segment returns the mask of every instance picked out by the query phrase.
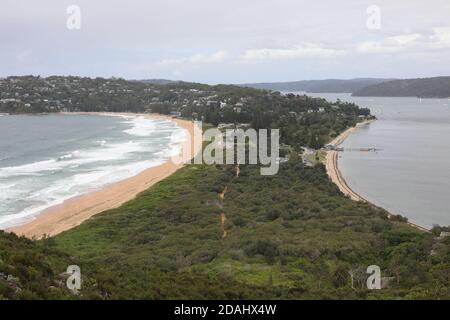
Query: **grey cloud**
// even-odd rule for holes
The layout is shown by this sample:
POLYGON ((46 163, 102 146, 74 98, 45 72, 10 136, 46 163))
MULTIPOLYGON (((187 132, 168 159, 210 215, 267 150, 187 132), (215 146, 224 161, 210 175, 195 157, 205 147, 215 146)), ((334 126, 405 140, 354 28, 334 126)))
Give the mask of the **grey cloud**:
MULTIPOLYGON (((380 70, 390 71, 385 76, 403 76, 405 70, 418 76, 439 69, 436 61, 425 60, 408 68, 411 58, 417 59, 416 51, 421 42, 417 40, 414 46, 405 46, 395 52, 396 56, 389 59, 368 58, 360 47, 375 51, 378 45, 386 49, 392 37, 416 33, 430 37, 436 28, 450 27, 448 16, 450 5, 448 0, 395 0, 347 0, 343 1, 325 0, 308 1, 290 0, 232 0, 222 1, 200 0, 155 0, 149 1, 129 0, 125 1, 113 0, 42 0, 38 1, 2 0, 0 14, 0 75, 38 73, 45 75, 71 73, 94 76, 109 76, 114 75, 132 78, 167 77, 183 76, 185 80, 209 82, 235 82, 285 80, 331 77, 379 76, 380 70), (79 5, 82 11, 82 30, 72 31, 66 29, 66 7, 71 4, 79 5), (367 7, 375 3, 382 9, 381 30, 375 31, 366 29, 367 7), (243 57, 256 59, 257 65, 243 65, 238 63, 243 57), (217 52, 226 52, 226 58, 220 56, 210 57, 217 52), (213 63, 200 63, 207 60, 213 63)), ((442 61, 449 61, 449 48, 439 47, 433 55, 442 61)), ((440 71, 441 74, 449 73, 449 69, 440 71)), ((449 68, 441 63, 440 68, 449 68)))

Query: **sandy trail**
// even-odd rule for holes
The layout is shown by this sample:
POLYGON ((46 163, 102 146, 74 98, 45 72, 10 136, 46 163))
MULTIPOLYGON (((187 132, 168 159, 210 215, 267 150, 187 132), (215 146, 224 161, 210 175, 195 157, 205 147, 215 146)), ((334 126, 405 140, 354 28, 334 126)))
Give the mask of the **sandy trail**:
MULTIPOLYGON (((21 236, 40 239, 44 236, 53 236, 77 226, 86 220, 97 214, 107 210, 119 207, 124 203, 135 198, 137 194, 141 193, 151 186, 172 174, 185 165, 182 163, 175 163, 170 160, 163 164, 143 171, 137 175, 121 181, 109 185, 100 190, 72 198, 59 205, 48 208, 42 212, 32 221, 26 224, 6 230, 21 236)), ((194 137, 194 123, 188 120, 176 119, 167 116, 151 114, 113 113, 112 115, 142 116, 151 119, 163 119, 173 121, 188 131, 191 137, 194 137)), ((194 143, 193 139, 189 139, 182 144, 182 153, 190 149, 193 155, 201 150, 201 142, 194 143)), ((91 114, 108 115, 112 113, 69 113, 72 114, 91 114)))

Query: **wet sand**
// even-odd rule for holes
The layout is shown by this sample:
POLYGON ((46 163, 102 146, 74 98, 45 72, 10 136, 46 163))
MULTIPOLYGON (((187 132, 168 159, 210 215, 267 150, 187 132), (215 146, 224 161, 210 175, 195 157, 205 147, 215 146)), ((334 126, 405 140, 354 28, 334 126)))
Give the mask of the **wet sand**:
MULTIPOLYGON (((325 163, 327 173, 330 178, 338 187, 340 191, 354 201, 365 202, 374 205, 369 201, 364 198, 353 190, 347 183, 339 169, 338 164, 338 158, 339 154, 338 151, 331 150, 327 152, 325 163)), ((348 129, 335 138, 331 143, 337 147, 337 146, 341 145, 350 134, 362 126, 368 125, 375 120, 369 120, 357 124, 356 126, 348 129)), ((409 225, 420 230, 425 232, 429 232, 428 229, 410 222, 408 222, 409 225)), ((388 217, 392 217, 394 214, 389 213, 388 217)))
MULTIPOLYGON (((170 159, 163 164, 143 171, 137 175, 121 181, 109 185, 99 190, 69 199, 59 205, 51 207, 43 211, 30 222, 7 230, 21 236, 38 239, 47 236, 53 236, 79 225, 86 220, 97 214, 107 210, 119 207, 124 203, 135 198, 140 193, 144 191, 153 185, 169 176, 185 165, 182 163, 175 163, 170 159)), ((195 124, 191 121, 172 118, 167 116, 152 114, 112 113, 112 115, 142 116, 152 119, 161 119, 173 121, 188 131, 191 137, 194 137, 194 132, 195 124)), ((182 152, 191 151, 193 155, 197 154, 201 149, 201 143, 194 143, 193 139, 188 139, 182 145, 182 152)), ((69 113, 72 114, 88 114, 107 115, 111 113, 69 113)))
MULTIPOLYGON (((357 201, 367 202, 365 199, 351 189, 346 182, 341 173, 338 167, 338 152, 333 150, 327 151, 326 162, 326 167, 327 173, 330 178, 338 187, 342 193, 350 197, 352 200, 357 201)), ((342 133, 330 143, 336 146, 336 147, 342 144, 349 135, 360 127, 369 124, 373 121, 365 121, 358 124, 354 127, 348 129, 342 133)))

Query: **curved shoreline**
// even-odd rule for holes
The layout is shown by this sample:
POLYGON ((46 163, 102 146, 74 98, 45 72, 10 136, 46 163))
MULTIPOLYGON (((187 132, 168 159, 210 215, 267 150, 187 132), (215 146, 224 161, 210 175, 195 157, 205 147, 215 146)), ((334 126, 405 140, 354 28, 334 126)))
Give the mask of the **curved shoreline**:
MULTIPOLYGON (((341 192, 348 197, 354 201, 367 203, 373 206, 378 207, 378 206, 369 201, 356 192, 349 186, 338 167, 338 151, 331 150, 327 152, 325 163, 327 173, 332 182, 336 184, 341 192)), ((369 120, 359 123, 354 127, 347 129, 332 141, 331 144, 338 146, 342 144, 348 137, 351 133, 355 131, 362 126, 367 125, 376 120, 369 120)), ((407 222, 407 224, 415 228, 425 232, 430 232, 429 229, 411 222, 407 222)), ((395 215, 389 212, 388 213, 388 219, 395 215)))
MULTIPOLYGON (((172 162, 170 159, 161 165, 149 168, 132 177, 108 185, 99 190, 68 199, 61 204, 47 208, 37 215, 35 219, 25 224, 7 229, 6 232, 12 232, 20 236, 25 236, 29 238, 41 238, 45 236, 53 236, 77 226, 86 220, 97 214, 107 210, 116 208, 133 199, 140 193, 146 190, 153 185, 169 176, 185 165, 172 162)), ((141 116, 151 119, 160 119, 172 121, 188 131, 189 135, 193 138, 195 126, 192 121, 173 118, 172 117, 156 114, 114 113, 67 113, 71 115, 110 115, 141 116)), ((182 145, 182 151, 187 150, 192 150, 194 156, 201 148, 188 138, 182 145)))
MULTIPOLYGON (((369 202, 361 196, 352 189, 350 187, 347 183, 338 167, 338 151, 331 150, 327 152, 325 164, 327 173, 331 180, 337 185, 341 192, 348 196, 354 201, 369 202)), ((368 125, 375 120, 370 120, 359 123, 355 126, 348 129, 343 132, 330 143, 336 147, 340 145, 347 139, 349 135, 363 125, 368 125)))

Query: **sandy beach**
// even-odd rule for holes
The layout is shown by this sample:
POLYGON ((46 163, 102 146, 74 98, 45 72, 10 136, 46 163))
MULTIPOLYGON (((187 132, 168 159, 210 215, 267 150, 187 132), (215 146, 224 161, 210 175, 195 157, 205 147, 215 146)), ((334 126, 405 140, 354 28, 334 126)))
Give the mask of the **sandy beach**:
MULTIPOLYGON (((338 167, 338 152, 330 149, 327 153, 325 164, 327 173, 330 178, 338 187, 342 193, 350 197, 352 200, 357 201, 368 202, 365 199, 351 189, 346 182, 341 173, 338 167)), ((350 134, 362 126, 368 125, 374 120, 369 120, 357 124, 356 126, 348 129, 342 133, 330 143, 337 146, 341 145, 350 134)))
MULTIPOLYGON (((26 224, 6 230, 21 236, 40 239, 44 236, 53 236, 76 226, 95 215, 109 209, 117 208, 127 201, 131 200, 154 184, 164 179, 185 165, 183 163, 177 164, 170 160, 163 164, 143 171, 137 175, 107 186, 100 190, 72 198, 59 205, 51 207, 43 211, 32 221, 26 224)), ((163 119, 173 121, 188 131, 192 138, 194 135, 194 124, 192 121, 173 118, 167 116, 156 114, 109 113, 76 113, 80 114, 115 115, 142 116, 151 119, 163 119)), ((201 144, 195 143, 189 139, 182 144, 182 153, 190 149, 193 155, 201 150, 201 144)))
MULTIPOLYGON (((325 163, 327 173, 330 178, 338 187, 340 191, 354 201, 365 202, 375 206, 377 206, 364 198, 353 190, 347 183, 339 169, 338 164, 338 151, 331 150, 327 152, 325 163)), ((331 142, 332 145, 338 146, 342 144, 348 136, 359 128, 363 126, 367 125, 376 120, 369 120, 359 123, 354 127, 348 129, 342 133, 331 142)), ((426 228, 421 226, 410 222, 408 222, 409 225, 420 230, 426 232, 430 231, 426 228)), ((394 215, 389 213, 388 218, 394 215)))

